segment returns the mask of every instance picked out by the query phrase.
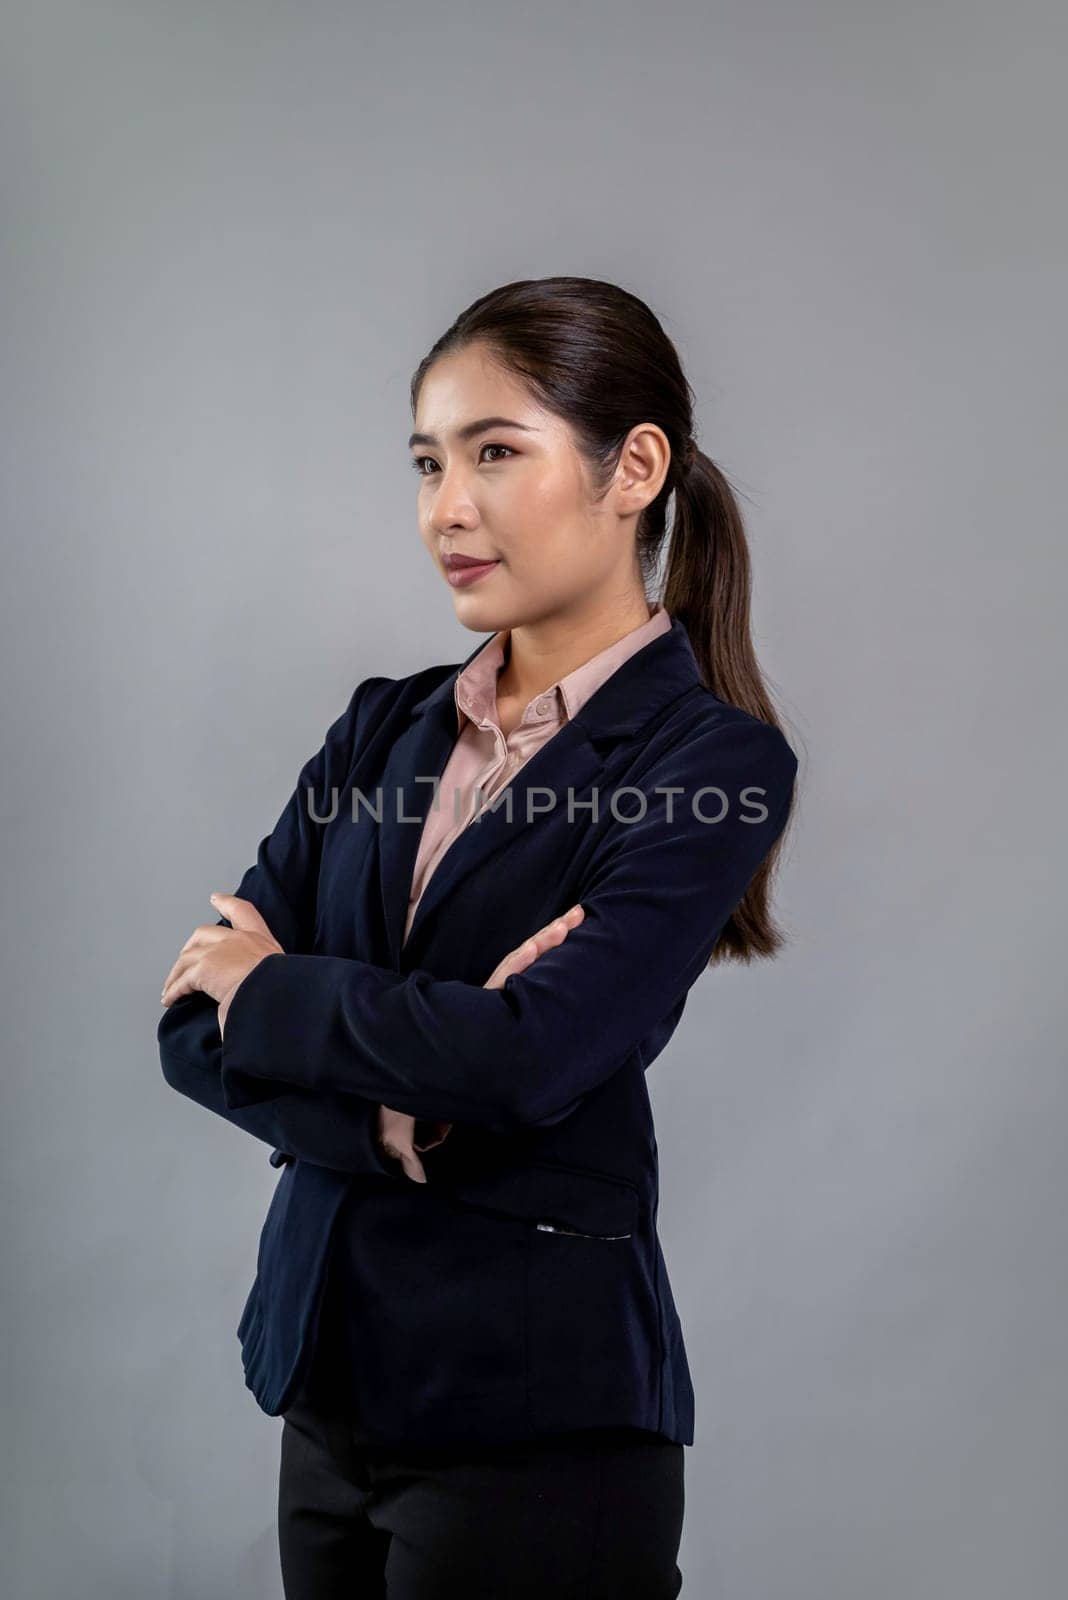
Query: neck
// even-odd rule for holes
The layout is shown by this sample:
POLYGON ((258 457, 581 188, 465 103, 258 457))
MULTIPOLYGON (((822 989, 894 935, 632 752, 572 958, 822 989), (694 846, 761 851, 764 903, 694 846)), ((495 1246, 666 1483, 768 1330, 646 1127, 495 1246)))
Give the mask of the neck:
POLYGON ((505 662, 498 676, 497 695, 524 704, 649 619, 650 607, 643 592, 630 593, 621 605, 607 608, 603 605, 586 613, 558 614, 502 631, 505 662))

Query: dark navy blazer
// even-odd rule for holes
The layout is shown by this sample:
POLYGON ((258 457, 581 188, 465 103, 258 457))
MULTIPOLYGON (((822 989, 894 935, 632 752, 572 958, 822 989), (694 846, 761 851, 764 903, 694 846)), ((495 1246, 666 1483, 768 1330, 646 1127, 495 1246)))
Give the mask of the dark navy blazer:
POLYGON ((312 1365, 328 1277, 332 1315, 343 1317, 359 1410, 368 1428, 398 1440, 518 1440, 553 1430, 623 1424, 693 1443, 694 1398, 683 1338, 656 1229, 659 1163, 645 1072, 667 1042, 726 922, 787 820, 798 761, 781 732, 717 698, 703 685, 688 635, 680 620, 629 658, 525 764, 495 803, 456 837, 429 879, 406 943, 401 943, 419 835, 458 732, 453 683, 465 663, 360 682, 235 891, 258 907, 283 950, 260 961, 235 992, 221 1041, 215 1001, 197 992, 167 1008, 157 1029, 164 1078, 171 1086, 275 1147, 270 1160, 283 1168, 261 1234, 255 1279, 238 1327, 247 1386, 268 1415, 283 1413, 312 1365), (375 1147, 378 1105, 455 1124, 448 1138, 422 1156, 427 1183, 413 1182, 375 1147), (496 964, 523 940, 577 902, 586 916, 562 943, 496 991, 483 987, 496 964))

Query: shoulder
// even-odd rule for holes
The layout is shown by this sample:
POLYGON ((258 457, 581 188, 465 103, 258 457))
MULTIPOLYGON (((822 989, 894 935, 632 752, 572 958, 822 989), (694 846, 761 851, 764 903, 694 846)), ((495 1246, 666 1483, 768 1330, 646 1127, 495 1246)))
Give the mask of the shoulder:
POLYGON ((673 758, 697 767, 703 762, 727 762, 762 769, 792 782, 798 767, 797 756, 781 729, 721 699, 702 684, 681 698, 663 730, 665 759, 673 758))
POLYGON ((457 663, 433 665, 401 677, 375 676, 363 680, 355 687, 349 707, 355 707, 362 718, 372 720, 397 714, 407 716, 415 706, 457 670, 457 663))
POLYGON ((706 703, 704 709, 704 739, 717 748, 731 748, 747 752, 750 759, 788 775, 791 783, 798 768, 798 758, 780 727, 765 722, 739 708, 721 700, 706 688, 703 692, 706 703))
POLYGON ((375 675, 362 679, 351 689, 347 703, 331 724, 326 734, 326 744, 338 751, 352 751, 364 744, 380 730, 386 729, 390 738, 394 737, 409 720, 413 707, 456 670, 456 664, 439 664, 399 677, 375 675))
MULTIPOLYGON (((702 685, 683 696, 665 721, 656 728, 641 754, 639 787, 647 791, 675 786, 692 795, 718 789, 731 798, 757 791, 773 818, 785 815, 792 796, 799 762, 782 730, 719 698, 702 685)), ((714 804, 711 796, 700 803, 706 807, 714 804)))

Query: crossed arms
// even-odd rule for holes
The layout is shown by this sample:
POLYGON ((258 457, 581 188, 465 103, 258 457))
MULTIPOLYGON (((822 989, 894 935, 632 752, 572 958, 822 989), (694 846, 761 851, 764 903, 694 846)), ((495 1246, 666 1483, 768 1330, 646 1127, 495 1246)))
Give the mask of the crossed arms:
POLYGON ((235 893, 256 905, 283 950, 260 960, 231 996, 223 1040, 218 1031, 216 1003, 201 993, 181 998, 164 1013, 157 1032, 164 1077, 174 1088, 257 1136, 302 1158, 347 1171, 396 1175, 374 1143, 379 1104, 422 1118, 465 1122, 499 1132, 556 1123, 610 1076, 680 1003, 707 963, 718 935, 786 821, 798 762, 778 730, 752 720, 728 718, 700 729, 649 774, 650 803, 644 819, 608 825, 577 894, 586 915, 562 943, 496 990, 419 970, 402 975, 361 960, 310 953, 322 834, 327 794, 344 783, 366 728, 372 678, 361 684, 302 772, 292 795, 235 893), (705 821, 687 801, 687 793, 713 784, 731 801, 723 821, 705 821), (651 794, 659 786, 683 786, 670 823, 651 794), (764 817, 746 821, 761 803, 764 817))

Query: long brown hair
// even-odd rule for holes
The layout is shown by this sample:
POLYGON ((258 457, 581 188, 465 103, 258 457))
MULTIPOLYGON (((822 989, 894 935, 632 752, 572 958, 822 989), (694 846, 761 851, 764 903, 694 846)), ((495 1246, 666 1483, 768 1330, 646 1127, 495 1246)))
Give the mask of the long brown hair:
MULTIPOLYGON (((420 362, 409 386, 413 421, 423 379, 436 358, 477 343, 526 385, 538 402, 570 424, 597 494, 607 491, 624 441, 634 425, 652 421, 666 433, 673 459, 662 490, 638 517, 636 553, 646 593, 654 586, 666 535, 668 501, 674 499, 662 604, 686 628, 704 683, 718 698, 783 731, 756 659, 750 628, 751 564, 740 508, 724 473, 694 442, 693 396, 674 345, 649 307, 636 296, 611 283, 581 277, 559 276, 509 283, 478 298, 461 313, 420 362)), ((732 912, 715 945, 709 963, 774 956, 786 938, 769 913, 770 885, 785 838, 785 828, 732 912)))

